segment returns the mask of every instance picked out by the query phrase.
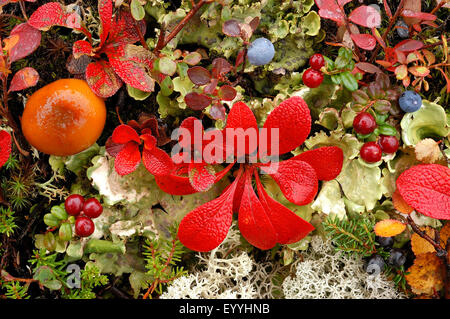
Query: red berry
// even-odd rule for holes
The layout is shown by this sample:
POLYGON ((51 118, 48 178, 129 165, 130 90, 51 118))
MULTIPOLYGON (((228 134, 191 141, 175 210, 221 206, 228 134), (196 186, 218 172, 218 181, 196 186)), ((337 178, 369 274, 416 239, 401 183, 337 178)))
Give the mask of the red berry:
POLYGON ((302 78, 305 85, 311 88, 315 88, 319 86, 322 82, 324 78, 323 74, 319 71, 309 68, 303 74, 302 78))
POLYGON ((360 157, 365 161, 369 163, 374 163, 380 161, 382 156, 382 150, 380 146, 375 142, 366 142, 362 147, 360 151, 360 157))
POLYGON ((310 58, 309 63, 312 69, 319 70, 324 66, 325 66, 325 60, 322 54, 318 53, 313 55, 310 58))
POLYGON ((65 209, 68 214, 73 216, 77 216, 81 211, 83 207, 84 202, 84 198, 81 195, 75 194, 68 196, 65 202, 65 209))
POLYGON ((383 152, 389 154, 394 153, 398 150, 399 146, 399 142, 398 139, 394 136, 392 136, 380 135, 379 142, 383 152))
POLYGON ((360 134, 365 135, 369 134, 373 132, 377 126, 375 118, 369 113, 367 112, 360 112, 354 119, 353 123, 353 127, 356 133, 360 134))
POLYGON ((91 198, 87 200, 86 200, 83 207, 83 211, 85 215, 91 218, 96 218, 102 214, 103 208, 99 201, 95 198, 91 198))
POLYGON ((93 222, 89 217, 81 216, 76 219, 75 224, 75 231, 78 236, 83 237, 87 237, 91 235, 94 231, 95 230, 95 226, 93 222))

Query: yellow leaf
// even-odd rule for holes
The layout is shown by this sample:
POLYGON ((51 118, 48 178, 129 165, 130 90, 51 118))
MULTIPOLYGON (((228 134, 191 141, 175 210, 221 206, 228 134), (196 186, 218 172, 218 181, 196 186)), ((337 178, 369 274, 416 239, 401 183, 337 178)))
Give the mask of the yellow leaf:
POLYGON ((443 288, 444 276, 444 265, 440 258, 439 258, 433 253, 426 253, 420 255, 415 259, 414 264, 407 270, 408 274, 404 276, 406 280, 411 287, 413 292, 419 295, 423 294, 428 295, 433 295, 435 291, 438 292, 443 288))
POLYGON ((390 237, 395 236, 401 233, 406 229, 406 225, 401 222, 397 220, 390 219, 386 219, 379 222, 375 225, 374 230, 376 234, 377 235, 383 237, 390 237))
MULTIPOLYGON (((412 250, 416 256, 418 256, 425 253, 433 253, 435 252, 435 248, 429 242, 418 235, 418 234, 414 233, 411 237, 411 244, 412 250)), ((434 239, 435 237, 435 231, 433 228, 429 227, 422 227, 421 230, 425 232, 428 236, 434 239)))

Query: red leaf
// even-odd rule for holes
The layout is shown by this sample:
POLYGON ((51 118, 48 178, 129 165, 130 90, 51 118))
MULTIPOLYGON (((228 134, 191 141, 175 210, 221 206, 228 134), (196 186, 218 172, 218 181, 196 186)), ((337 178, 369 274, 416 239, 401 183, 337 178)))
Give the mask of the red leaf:
POLYGON ((140 63, 126 58, 125 55, 125 48, 122 46, 115 48, 114 53, 110 47, 107 53, 109 60, 109 62, 112 67, 117 75, 127 84, 135 88, 145 92, 153 92, 154 86, 155 81, 148 73, 144 65, 140 63))
POLYGON ((397 44, 394 48, 395 49, 398 51, 403 52, 408 52, 415 51, 420 49, 424 46, 423 42, 416 40, 406 39, 397 44))
POLYGON ((241 28, 239 22, 236 20, 232 19, 224 22, 222 26, 222 32, 228 36, 235 37, 239 37, 241 33, 241 28))
POLYGON ((245 55, 247 50, 243 49, 238 53, 236 60, 235 65, 236 68, 244 62, 245 55))
POLYGON ((390 19, 394 16, 393 15, 388 3, 387 4, 387 0, 383 0, 384 8, 386 12, 386 13, 390 19))
POLYGON ((373 74, 374 73, 382 73, 382 70, 376 66, 370 63, 364 62, 359 62, 354 65, 357 67, 357 68, 365 72, 373 74))
POLYGON ((221 196, 214 200, 206 203, 200 206, 187 214, 181 221, 178 231, 178 235, 179 239, 183 245, 192 250, 203 252, 209 251, 215 248, 221 244, 228 233, 232 220, 232 215, 233 197, 235 193, 238 178, 221 196))
POLYGON ((219 80, 214 78, 203 88, 203 93, 208 94, 209 94, 213 95, 216 90, 217 84, 218 86, 219 80))
POLYGON ((98 3, 98 10, 101 22, 101 24, 100 43, 99 47, 102 47, 105 42, 110 31, 111 29, 113 16, 113 1, 111 0, 99 0, 98 3))
MULTIPOLYGON (((311 120, 310 111, 307 104, 301 97, 295 96, 284 101, 269 114, 263 128, 267 129, 267 143, 268 155, 284 154, 294 149, 302 144, 309 134, 311 127, 311 120), (273 153, 271 150, 272 138, 271 129, 278 129, 279 140, 273 142, 279 144, 278 152, 274 151, 273 153)), ((260 143, 259 147, 266 147, 260 143)))
POLYGON ((16 45, 11 49, 9 57, 11 63, 21 59, 29 55, 35 51, 39 47, 41 40, 41 32, 31 26, 27 23, 22 23, 13 28, 10 34, 10 37, 17 35, 19 39, 16 45))
POLYGON ((404 17, 409 18, 414 18, 419 19, 423 21, 433 21, 437 19, 437 15, 436 17, 435 15, 423 12, 416 12, 412 10, 403 10, 401 15, 404 17))
POLYGON ((129 11, 121 10, 116 14, 115 18, 111 26, 110 32, 107 41, 108 45, 106 45, 105 49, 113 49, 116 47, 137 42, 140 38, 138 33, 133 25, 136 23, 142 35, 144 35, 146 30, 146 25, 143 19, 136 22, 129 11))
POLYGON ((136 170, 136 169, 140 163, 141 159, 141 155, 139 150, 139 146, 135 141, 131 141, 127 143, 117 155, 115 159, 115 169, 118 174, 122 176, 129 174, 136 170))
POLYGON ((142 158, 144 165, 149 172, 155 176, 168 175, 173 171, 174 165, 171 159, 168 154, 159 148, 156 147, 151 150, 144 149, 142 154, 142 158))
POLYGON ((191 92, 186 95, 184 99, 186 103, 191 109, 196 110, 202 110, 209 106, 211 103, 212 99, 204 94, 200 94, 196 92, 191 92))
POLYGON ((6 131, 1 130, 3 131, 0 131, 0 168, 6 163, 9 158, 11 151, 11 135, 6 131))
POLYGON ((427 216, 438 219, 450 219, 450 168, 436 164, 421 164, 408 169, 401 174, 397 180, 396 184, 402 198, 417 211, 427 216))
POLYGON ((89 64, 86 70, 86 80, 90 87, 98 97, 107 98, 115 94, 119 90, 122 85, 122 81, 109 64, 108 62, 102 60, 89 64))
POLYGON ((84 55, 90 56, 94 55, 92 51, 93 51, 92 45, 87 41, 83 40, 78 40, 80 41, 76 41, 73 45, 73 56, 77 59, 84 55))
POLYGON ((195 67, 190 68, 187 70, 187 74, 189 78, 194 84, 199 86, 204 85, 210 82, 211 78, 209 71, 204 68, 199 66, 195 66, 195 67))
POLYGON ((77 29, 81 28, 81 18, 76 12, 66 13, 65 8, 62 4, 55 2, 50 2, 39 7, 29 18, 28 23, 33 27, 40 30, 45 31, 52 27, 56 25, 77 29))
POLYGON ((380 45, 383 49, 386 49, 386 44, 382 37, 381 36, 376 28, 372 28, 371 31, 372 31, 372 35, 374 36, 376 40, 380 45))
POLYGON ((189 179, 193 188, 199 192, 204 192, 210 189, 214 184, 216 182, 216 178, 214 169, 212 166, 201 163, 189 163, 189 179))
POLYGON ((293 160, 299 160, 308 163, 315 171, 319 180, 329 181, 335 179, 340 173, 342 168, 343 162, 343 152, 340 147, 330 146, 322 147, 304 152, 290 159, 293 160))
POLYGON ((222 58, 217 58, 213 60, 212 65, 212 76, 216 78, 217 78, 225 74, 226 74, 232 70, 232 66, 231 65, 226 59, 222 58))
POLYGON ((345 5, 350 0, 339 0, 339 5, 338 5, 335 0, 315 0, 316 3, 319 8, 320 9, 318 13, 319 13, 320 17, 333 20, 334 21, 341 25, 345 22, 345 18, 344 14, 339 6, 340 5, 341 6, 345 5))
POLYGON ((238 215, 238 225, 241 233, 246 240, 255 247, 262 249, 269 249, 274 247, 277 241, 277 234, 263 206, 257 197, 253 189, 250 170, 247 170, 244 176, 245 180, 244 189, 238 215))
POLYGON ((289 244, 297 242, 305 237, 309 233, 314 230, 313 226, 298 216, 293 212, 278 202, 273 199, 267 194, 262 185, 258 176, 255 174, 256 178, 256 182, 259 199, 267 214, 277 234, 277 242, 281 244, 289 244))
POLYGON ((297 160, 288 160, 276 163, 272 163, 268 166, 261 167, 262 171, 270 175, 280 187, 280 189, 287 199, 293 203, 299 205, 305 205, 311 202, 314 198, 318 189, 318 180, 316 172, 312 166, 305 162, 297 160))
POLYGON ((228 85, 222 85, 219 90, 218 95, 221 100, 228 101, 233 101, 237 94, 237 92, 232 86, 228 85))
POLYGON ((357 46, 365 50, 373 50, 376 46, 377 42, 376 38, 369 34, 351 34, 351 37, 357 46))
POLYGON ((349 18, 350 21, 359 25, 369 28, 376 28, 380 26, 381 22, 381 16, 379 12, 374 8, 369 6, 364 6, 364 5, 357 8, 350 13, 349 18))
POLYGON ((8 92, 24 90, 25 89, 36 85, 39 79, 39 75, 38 73, 34 68, 30 67, 25 67, 17 72, 12 79, 10 85, 9 90, 8 92))
POLYGON ((173 175, 155 176, 155 180, 159 188, 165 192, 172 195, 186 195, 193 194, 197 192, 192 186, 190 182, 188 177, 171 174, 173 175))
POLYGON ((123 124, 118 126, 117 126, 113 132, 112 137, 112 142, 119 144, 125 144, 131 141, 134 141, 139 144, 141 141, 138 134, 132 127, 128 125, 123 124))

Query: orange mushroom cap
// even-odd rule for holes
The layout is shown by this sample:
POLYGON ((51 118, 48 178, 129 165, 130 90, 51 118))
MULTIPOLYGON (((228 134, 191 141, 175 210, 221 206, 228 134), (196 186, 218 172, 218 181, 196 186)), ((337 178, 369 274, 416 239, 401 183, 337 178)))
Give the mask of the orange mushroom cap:
POLYGON ((28 99, 22 118, 22 126, 23 134, 30 144, 43 153, 60 156, 66 156, 76 154, 88 148, 95 143, 102 133, 106 119, 106 109, 104 100, 94 94, 85 81, 77 79, 62 79, 51 83, 38 90, 28 99))

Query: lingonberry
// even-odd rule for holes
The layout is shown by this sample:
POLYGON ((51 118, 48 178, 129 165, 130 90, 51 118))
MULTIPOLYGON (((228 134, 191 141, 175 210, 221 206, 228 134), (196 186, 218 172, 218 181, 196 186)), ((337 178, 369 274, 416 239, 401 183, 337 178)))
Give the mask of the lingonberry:
POLYGON ((95 226, 92 220, 88 217, 82 216, 80 216, 76 219, 75 224, 75 231, 78 236, 83 237, 87 237, 91 235, 94 231, 95 230, 95 226))
POLYGON ((319 71, 324 65, 325 67, 325 60, 322 54, 318 53, 316 53, 310 57, 309 64, 312 69, 317 70, 319 71))
POLYGON ((398 139, 394 136, 392 136, 380 135, 379 142, 383 152, 389 154, 395 153, 398 149, 399 147, 399 143, 398 139))
POLYGON ((81 195, 77 194, 73 194, 68 197, 65 201, 65 209, 68 214, 73 216, 77 216, 81 211, 83 207, 84 202, 84 198, 81 195))
POLYGON ((380 161, 382 156, 382 150, 380 146, 375 142, 366 142, 362 147, 360 151, 360 157, 365 161, 368 163, 374 163, 380 161))
POLYGON ((319 86, 322 82, 324 78, 323 74, 319 71, 309 68, 303 74, 302 79, 304 84, 310 88, 315 88, 319 86))
POLYGON ((360 112, 354 119, 353 123, 353 127, 356 133, 360 134, 365 135, 369 134, 373 132, 377 126, 376 120, 375 119, 370 113, 366 112, 360 112))
POLYGON ((86 200, 83 206, 83 213, 87 216, 91 218, 96 218, 102 214, 103 208, 99 201, 95 198, 91 198, 87 200, 86 200))

